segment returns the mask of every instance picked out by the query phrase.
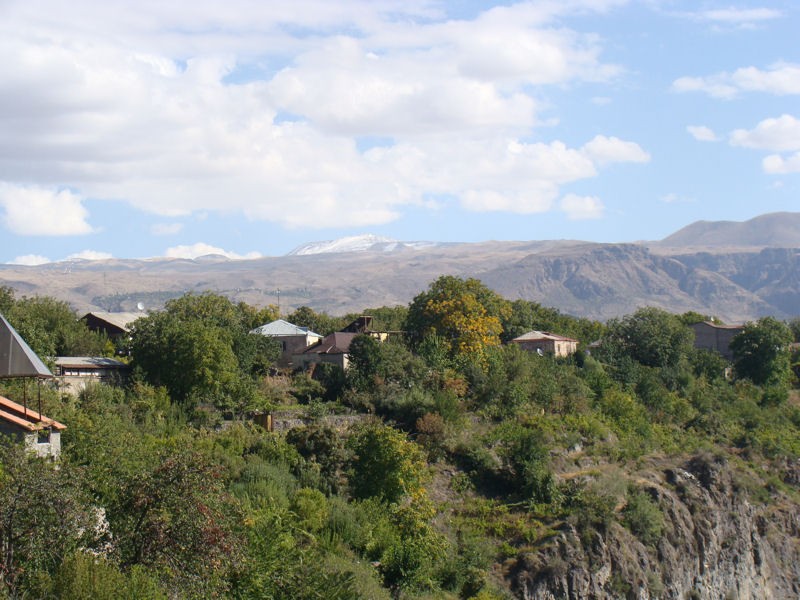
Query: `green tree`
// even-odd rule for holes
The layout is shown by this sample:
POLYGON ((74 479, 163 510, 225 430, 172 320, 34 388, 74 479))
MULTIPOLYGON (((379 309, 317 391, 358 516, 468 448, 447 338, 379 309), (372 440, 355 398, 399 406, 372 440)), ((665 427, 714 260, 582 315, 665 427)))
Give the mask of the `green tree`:
POLYGON ((348 440, 348 445, 353 454, 350 482, 351 491, 356 498, 362 499, 374 497, 391 503, 399 501, 403 496, 416 492, 420 489, 426 476, 426 462, 420 448, 412 442, 407 440, 404 434, 390 427, 377 423, 373 423, 365 426, 348 440))
POLYGON ((750 380, 757 385, 765 385, 776 384, 780 386, 787 384, 791 374, 789 346, 793 339, 792 332, 788 326, 772 317, 764 317, 755 322, 746 323, 742 332, 731 341, 730 348, 734 356, 734 365, 737 375, 750 380))
POLYGON ((67 303, 50 297, 35 297, 16 300, 10 308, 7 317, 9 321, 28 344, 41 357, 98 355, 103 357, 111 347, 105 337, 89 330, 83 321, 79 320, 67 303))
POLYGON ((228 569, 236 563, 239 545, 236 523, 240 518, 236 504, 225 490, 221 471, 205 455, 195 451, 165 449, 158 452, 153 464, 140 471, 131 473, 120 481, 116 501, 108 506, 108 517, 122 566, 142 565, 164 571, 166 579, 173 588, 207 597, 217 594, 225 589, 228 569))
POLYGON ((233 341, 230 332, 220 327, 207 324, 197 319, 189 320, 180 319, 169 312, 159 312, 137 320, 132 327, 132 353, 134 364, 144 372, 149 382, 158 386, 163 385, 168 389, 171 397, 183 403, 190 403, 199 399, 218 400, 238 377, 238 362, 232 348, 233 341))
POLYGON ((131 348, 134 365, 140 369, 151 384, 166 386, 172 398, 190 406, 198 401, 211 402, 224 409, 238 412, 261 403, 257 396, 257 388, 250 384, 253 378, 263 375, 279 354, 273 340, 249 333, 254 317, 245 305, 235 305, 223 296, 208 293, 199 295, 188 294, 168 302, 164 310, 139 319, 133 323, 131 348))
POLYGON ((29 452, 20 444, 6 442, 0 443, 0 553, 0 580, 11 597, 15 597, 37 572, 52 573, 66 556, 81 546, 90 546, 93 542, 89 533, 94 531, 96 515, 89 510, 88 503, 81 490, 81 473, 67 464, 57 465, 29 452))
POLYGON ((343 319, 329 316, 327 313, 315 311, 309 307, 305 306, 301 306, 285 318, 290 322, 298 326, 307 327, 314 332, 324 336, 339 330, 348 324, 343 319))
POLYGON ((445 344, 451 357, 469 360, 484 361, 486 348, 499 345, 502 331, 502 320, 510 311, 508 302, 475 278, 463 279, 453 276, 442 276, 432 283, 428 290, 417 295, 410 304, 405 326, 410 343, 415 347, 431 336, 436 336, 445 344))
POLYGON ((683 323, 679 317, 654 307, 645 307, 620 319, 613 319, 608 323, 606 335, 603 339, 603 351, 613 360, 625 355, 643 365, 653 367, 676 367, 679 363, 690 351, 693 345, 693 334, 690 328, 683 323))

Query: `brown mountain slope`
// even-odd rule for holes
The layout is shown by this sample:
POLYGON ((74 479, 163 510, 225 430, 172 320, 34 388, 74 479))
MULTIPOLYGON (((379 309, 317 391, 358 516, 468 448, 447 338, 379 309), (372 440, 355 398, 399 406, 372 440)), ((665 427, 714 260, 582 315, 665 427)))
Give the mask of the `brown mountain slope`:
POLYGON ((148 309, 160 308, 167 299, 189 292, 213 291, 254 305, 279 304, 284 314, 302 304, 337 315, 383 305, 406 304, 440 274, 479 278, 508 299, 522 298, 559 308, 562 312, 601 319, 627 314, 644 305, 655 305, 674 312, 692 310, 718 316, 731 323, 769 314, 784 318, 800 314, 800 250, 772 249, 732 252, 670 252, 667 256, 636 244, 596 244, 576 242, 487 242, 391 252, 360 252, 281 257, 242 261, 219 259, 180 260, 176 259, 81 261, 32 267, 0 266, 0 284, 14 287, 20 295, 50 295, 70 302, 78 312, 96 309, 111 310, 134 310, 140 301, 148 309))

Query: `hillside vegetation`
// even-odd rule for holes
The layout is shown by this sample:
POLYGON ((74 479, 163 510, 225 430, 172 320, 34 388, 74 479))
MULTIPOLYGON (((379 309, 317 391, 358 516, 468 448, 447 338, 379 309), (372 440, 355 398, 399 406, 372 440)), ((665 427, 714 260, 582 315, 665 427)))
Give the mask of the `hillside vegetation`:
MULTIPOLYGON (((0 588, 10 598, 213 598, 338 599, 765 598, 797 597, 800 586, 800 412, 791 346, 800 326, 767 317, 750 323, 735 341, 732 365, 714 353, 694 349, 689 324, 708 317, 697 313, 673 314, 651 306, 602 324, 523 300, 509 301, 477 280, 442 276, 405 306, 366 308, 376 330, 403 332, 382 343, 365 334, 353 339, 348 372, 322 364, 309 373, 275 369, 279 346, 248 331, 279 316, 277 307, 257 308, 210 293, 185 295, 135 322, 130 340, 117 347, 82 327, 66 304, 50 298, 16 298, 9 288, 0 293, 0 310, 42 357, 124 351, 135 372, 127 387, 90 386, 76 398, 42 386, 42 412, 66 424, 59 465, 36 459, 9 442, 0 448, 0 588), (580 340, 578 353, 562 358, 523 351, 507 341, 530 330, 551 331, 580 340), (271 434, 249 418, 267 412, 283 416, 290 426, 271 434)), ((282 317, 323 334, 338 330, 357 314, 339 318, 304 307, 282 317)), ((1 393, 13 399, 31 394, 30 383, 6 380, 1 393)))

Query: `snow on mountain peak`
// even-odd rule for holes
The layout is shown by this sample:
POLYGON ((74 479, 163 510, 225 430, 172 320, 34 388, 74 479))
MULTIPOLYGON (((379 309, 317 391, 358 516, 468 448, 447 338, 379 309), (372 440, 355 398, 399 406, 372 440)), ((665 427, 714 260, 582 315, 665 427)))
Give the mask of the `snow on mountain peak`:
POLYGON ((393 239, 369 234, 350 236, 332 240, 312 242, 299 246, 288 253, 288 255, 294 255, 298 256, 327 253, 357 252, 370 250, 375 244, 386 245, 396 245, 398 241, 393 239))

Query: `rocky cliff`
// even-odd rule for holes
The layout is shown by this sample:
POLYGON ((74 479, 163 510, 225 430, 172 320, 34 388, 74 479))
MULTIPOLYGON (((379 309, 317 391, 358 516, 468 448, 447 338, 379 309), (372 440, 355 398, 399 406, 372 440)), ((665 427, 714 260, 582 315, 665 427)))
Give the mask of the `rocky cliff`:
MULTIPOLYGON (((603 531, 595 531, 590 535, 579 535, 574 526, 567 525, 541 548, 518 557, 511 568, 509 576, 516 596, 525 600, 599 600, 629 598, 638 600, 663 599, 781 600, 800 597, 800 505, 794 500, 766 487, 720 457, 705 453, 687 460, 682 466, 648 470, 640 473, 639 483, 658 505, 664 516, 664 532, 655 544, 645 545, 618 523, 613 523, 603 531)), ((787 467, 782 474, 784 481, 796 486, 800 467, 795 464, 787 467)))

